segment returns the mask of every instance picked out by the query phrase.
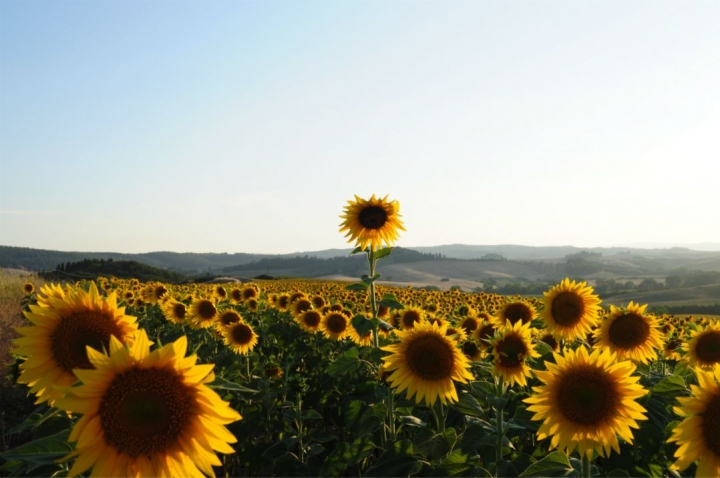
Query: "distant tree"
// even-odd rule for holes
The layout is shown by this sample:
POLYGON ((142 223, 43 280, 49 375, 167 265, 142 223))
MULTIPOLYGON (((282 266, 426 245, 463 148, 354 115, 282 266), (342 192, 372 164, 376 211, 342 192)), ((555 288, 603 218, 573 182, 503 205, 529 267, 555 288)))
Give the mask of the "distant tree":
POLYGON ((676 288, 681 287, 683 283, 683 279, 681 276, 677 275, 670 275, 672 276, 668 276, 665 280, 665 286, 668 288, 676 288))

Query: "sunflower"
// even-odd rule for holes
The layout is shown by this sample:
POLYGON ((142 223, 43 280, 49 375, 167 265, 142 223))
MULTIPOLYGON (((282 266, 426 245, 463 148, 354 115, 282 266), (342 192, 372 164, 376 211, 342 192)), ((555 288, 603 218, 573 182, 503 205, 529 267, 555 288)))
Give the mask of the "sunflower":
POLYGON ((418 307, 408 306, 401 310, 398 320, 398 324, 401 329, 410 329, 425 321, 426 317, 426 314, 424 310, 418 307))
POLYGON ((607 348, 618 355, 618 359, 622 360, 627 358, 646 363, 656 358, 659 349, 663 348, 663 341, 656 317, 643 314, 648 305, 633 304, 632 300, 624 310, 611 305, 610 314, 595 332, 595 348, 607 348))
POLYGON ((593 289, 585 282, 576 283, 567 278, 544 294, 543 307, 541 316, 548 331, 553 334, 556 338, 571 341, 584 338, 587 334, 599 320, 600 300, 597 295, 593 295, 593 289))
POLYGON ((705 370, 711 370, 716 364, 720 363, 720 323, 714 322, 704 327, 699 325, 697 331, 690 331, 690 340, 685 342, 682 346, 684 353, 683 361, 690 366, 695 366, 705 370))
POLYGON ((523 400, 530 405, 527 409, 535 414, 531 419, 543 421, 537 433, 538 439, 551 438, 550 448, 560 448, 570 455, 577 447, 579 454, 591 458, 594 450, 601 456, 609 456, 611 448, 619 453, 618 435, 630 444, 633 440, 632 428, 639 428, 636 420, 645 420, 645 409, 635 401, 647 393, 638 382, 639 377, 632 375, 636 366, 630 361, 617 361, 617 356, 609 350, 594 350, 590 355, 584 346, 574 350, 566 349, 563 354, 554 353, 555 363, 545 362, 547 371, 533 371, 544 384, 533 388, 536 394, 523 400))
POLYGON ((711 371, 696 370, 699 386, 691 385, 692 397, 677 397, 680 406, 674 408, 675 413, 685 418, 673 430, 668 442, 677 442, 679 447, 674 455, 677 460, 670 468, 674 470, 683 470, 696 460, 700 459, 695 476, 714 477, 720 476, 720 383, 720 365, 715 365, 711 371))
POLYGON ((221 332, 224 338, 224 343, 234 352, 238 354, 247 354, 258 344, 258 337, 251 326, 243 321, 239 321, 231 324, 223 329, 221 332))
POLYGON ((185 304, 176 300, 172 299, 162 304, 161 308, 162 312, 167 320, 175 324, 180 324, 184 322, 186 318, 187 314, 187 308, 185 304))
POLYGON ((236 305, 244 301, 243 296, 243 292, 240 288, 236 287, 232 288, 228 294, 229 301, 233 304, 236 305))
POLYGON ((69 473, 71 477, 91 469, 94 476, 214 476, 213 466, 222 465, 214 452, 235 453, 230 444, 237 440, 224 426, 243 418, 205 384, 214 381, 213 364, 196 365, 197 355, 186 357, 187 341, 185 336, 151 352, 146 331, 139 330, 131 347, 126 346, 111 335, 108 356, 88 348, 88 356, 94 370, 74 370, 83 385, 67 389, 68 395, 57 402, 57 408, 81 415, 68 438, 75 443, 75 450, 65 458, 77 457, 69 473))
POLYGON ((30 282, 25 282, 22 286, 23 293, 26 295, 30 295, 34 293, 35 289, 34 285, 30 282))
POLYGON ((526 324, 530 323, 536 316, 536 309, 530 304, 523 301, 512 301, 504 304, 498 311, 494 318, 496 327, 501 328, 505 326, 508 320, 512 324, 518 323, 526 324))
POLYGON ((447 324, 440 325, 428 322, 421 322, 411 329, 396 331, 401 342, 380 348, 392 354, 383 358, 383 370, 393 373, 386 380, 400 392, 407 390, 408 399, 414 396, 417 404, 423 401, 431 407, 439 397, 442 404, 459 401, 454 382, 466 383, 474 378, 469 370, 470 364, 453 339, 446 335, 447 324))
POLYGON ((232 325, 243 321, 242 317, 236 310, 232 309, 227 309, 219 313, 219 314, 216 326, 218 330, 222 330, 232 325))
POLYGON ((356 344, 360 346, 372 346, 373 342, 374 335, 372 329, 363 335, 360 335, 359 333, 351 323, 349 329, 347 337, 356 344))
POLYGON ((399 237, 399 230, 405 231, 400 218, 398 200, 388 201, 387 196, 377 200, 374 194, 368 201, 355 195, 355 201, 349 201, 344 210, 344 215, 340 216, 344 220, 340 227, 339 232, 347 231, 348 242, 355 242, 357 247, 365 249, 369 246, 372 251, 382 247, 383 243, 391 247, 399 237))
POLYGON ((263 371, 263 376, 273 379, 277 379, 283 376, 284 372, 277 364, 269 363, 264 366, 263 371))
POLYGON ((69 386, 77 381, 72 369, 89 369, 94 367, 88 358, 86 346, 99 350, 107 349, 113 336, 125 343, 131 341, 133 333, 137 330, 136 317, 125 315, 125 307, 118 307, 114 291, 106 297, 100 296, 96 284, 91 281, 88 292, 81 288, 70 286, 61 294, 48 295, 43 300, 45 306, 30 305, 24 315, 34 325, 15 328, 22 336, 12 341, 16 346, 12 353, 27 358, 20 366, 21 374, 17 381, 28 385, 37 398, 37 404, 48 401, 50 405, 63 396, 63 392, 56 390, 52 385, 69 386))
POLYGON ((193 300, 188 311, 188 316, 191 322, 191 325, 196 328, 207 328, 211 327, 218 316, 218 311, 214 302, 208 299, 198 298, 193 300))
POLYGON ((483 350, 476 340, 471 339, 467 339, 462 341, 460 347, 463 354, 471 361, 479 361, 483 356, 483 350))
POLYGON ((293 301, 290 306, 290 310, 293 316, 298 315, 312 308, 312 303, 308 298, 302 297, 293 301))
POLYGON ((339 311, 330 311, 326 314, 322 315, 318 328, 326 338, 339 341, 347 337, 350 331, 350 321, 346 314, 339 311))
POLYGON ((535 347, 532 343, 530 323, 523 324, 520 320, 513 324, 507 323, 505 327, 500 328, 492 340, 491 345, 494 365, 492 370, 494 375, 503 378, 508 385, 519 384, 524 387, 527 383, 525 378, 530 376, 530 368, 526 361, 528 357, 536 358, 540 355, 535 351, 535 347))
POLYGON ((479 328, 482 320, 475 316, 467 316, 460 322, 459 327, 465 330, 467 336, 473 335, 473 332, 479 328))
POLYGON ((322 314, 315 310, 311 309, 299 315, 294 317, 295 322, 304 330, 310 333, 316 333, 322 319, 322 314))

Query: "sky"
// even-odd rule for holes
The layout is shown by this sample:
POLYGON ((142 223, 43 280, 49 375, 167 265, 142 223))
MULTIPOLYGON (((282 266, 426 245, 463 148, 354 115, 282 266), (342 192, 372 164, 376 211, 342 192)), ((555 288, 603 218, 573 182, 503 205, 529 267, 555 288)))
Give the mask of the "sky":
POLYGON ((404 228, 396 245, 410 247, 452 244, 602 247, 618 245, 664 246, 720 244, 720 27, 720 1, 637 1, 325 1, 35 0, 0 1, 0 245, 67 251, 143 253, 156 251, 278 254, 352 247, 338 230, 346 201, 375 194, 399 201, 404 228))

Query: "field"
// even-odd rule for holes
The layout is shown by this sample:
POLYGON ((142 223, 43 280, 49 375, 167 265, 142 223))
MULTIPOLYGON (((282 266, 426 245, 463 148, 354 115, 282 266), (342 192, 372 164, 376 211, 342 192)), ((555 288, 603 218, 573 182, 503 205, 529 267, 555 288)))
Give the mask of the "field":
MULTIPOLYGON (((31 324, 21 316, 24 306, 48 296, 43 307, 82 303, 107 304, 127 324, 133 323, 146 332, 155 349, 188 338, 187 354, 197 354, 198 363, 213 365, 214 375, 205 380, 210 390, 237 416, 211 425, 212 410, 198 401, 207 416, 192 436, 206 457, 193 472, 229 476, 574 476, 693 476, 699 468, 693 457, 683 473, 670 470, 679 444, 669 440, 684 417, 677 414, 678 398, 691 396, 697 379, 698 351, 691 352, 698 330, 714 331, 716 317, 651 315, 629 303, 603 302, 598 319, 619 320, 608 304, 622 305, 627 316, 642 318, 648 325, 647 347, 622 361, 626 392, 635 391, 633 400, 616 395, 613 407, 621 409, 634 401, 644 410, 608 429, 609 415, 595 426, 609 430, 600 448, 581 456, 575 445, 552 446, 540 425, 563 415, 558 409, 543 418, 532 404, 557 362, 558 343, 549 337, 542 297, 463 292, 452 285, 471 286, 429 277, 418 277, 417 285, 437 284, 439 291, 397 286, 366 276, 360 281, 348 276, 310 280, 284 280, 180 285, 109 278, 67 285, 64 298, 35 276, 4 273, 0 278, 0 310, 3 362, 9 365, 3 374, 2 456, 4 473, 13 476, 47 476, 82 471, 74 460, 56 463, 75 447, 87 454, 87 439, 76 443, 67 436, 72 428, 82 435, 78 414, 60 413, 46 401, 36 406, 22 378, 22 358, 9 355, 10 339, 19 336, 12 327, 31 324), (410 345, 414 336, 434 345, 414 356, 410 345), (404 359, 405 380, 391 374, 404 359), (28 281, 36 286, 33 294, 24 294, 22 288, 28 281), (370 288, 375 289, 376 301, 368 300, 370 288), (101 293, 91 300, 95 285, 101 293)), ((597 336, 563 339, 564 354, 613 348, 597 336)), ((163 442, 170 432, 163 423, 140 434, 163 442)), ((187 441, 178 440, 175 455, 196 456, 187 441)), ((120 465, 95 457, 95 468, 120 465)), ((585 398, 579 411, 596 406, 585 398)), ((54 402, 56 392, 43 392, 54 402)), ((590 292, 576 294, 587 301, 590 292)), ((172 433, 189 433, 186 427, 172 433)), ((611 376, 620 379, 618 368, 611 376)))

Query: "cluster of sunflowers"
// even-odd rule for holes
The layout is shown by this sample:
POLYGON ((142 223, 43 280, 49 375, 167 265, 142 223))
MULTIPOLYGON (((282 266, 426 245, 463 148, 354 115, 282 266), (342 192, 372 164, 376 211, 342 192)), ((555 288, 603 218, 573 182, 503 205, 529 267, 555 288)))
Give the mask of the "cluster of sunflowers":
MULTIPOLYGON (((402 228, 398 202, 372 196, 368 201, 357 197, 346 206, 341 229, 357 247, 355 252, 367 254, 370 271, 358 288, 339 281, 286 280, 220 284, 185 284, 141 283, 134 279, 99 278, 97 284, 45 285, 25 315, 33 326, 18 328, 15 353, 24 358, 18 382, 27 384, 39 401, 80 416, 69 438, 75 445, 71 475, 92 469, 93 474, 168 476, 213 475, 213 467, 220 464, 215 452, 233 453, 236 439, 224 426, 242 418, 207 385, 214 380, 213 364, 197 365, 197 355, 185 357, 188 341, 185 336, 150 352, 151 342, 134 315, 126 315, 126 308, 142 318, 158 310, 166 322, 182 330, 211 332, 233 352, 248 357, 259 344, 272 338, 254 332, 265 316, 279 317, 315 339, 377 350, 375 368, 378 381, 410 401, 433 410, 459 403, 458 388, 475 381, 483 370, 492 373, 498 395, 522 390, 525 407, 540 424, 535 436, 569 455, 577 451, 583 462, 583 474, 588 476, 593 456, 608 457, 622 442, 633 443, 633 432, 649 413, 639 400, 646 395, 638 368, 660 363, 665 377, 667 363, 686 371, 697 380, 686 397, 679 397, 674 410, 680 418, 667 441, 678 445, 673 468, 681 471, 697 461, 697 476, 720 476, 720 325, 712 320, 650 315, 643 304, 604 308, 589 284, 565 279, 539 297, 504 296, 488 293, 467 294, 458 290, 430 291, 376 285, 376 261, 389 253, 402 228)), ((502 458, 503 409, 498 406, 498 460, 502 458)), ((268 363, 265 375, 279 377, 284 371, 275 364, 268 363)), ((35 292, 30 283, 25 293, 35 292)))
POLYGON ((188 342, 185 336, 154 350, 145 330, 139 328, 136 317, 125 314, 125 307, 118 307, 115 293, 103 295, 92 281, 89 286, 49 284, 41 288, 35 304, 29 304, 25 316, 33 325, 18 328, 21 337, 14 340, 16 347, 13 353, 25 358, 20 365, 19 383, 27 384, 38 401, 73 415, 80 415, 69 436, 76 448, 64 460, 76 458, 69 474, 75 476, 91 468, 95 476, 214 476, 213 467, 221 464, 215 452, 234 453, 230 444, 237 441, 224 426, 242 417, 206 385, 214 381, 213 364, 197 364, 197 355, 186 356, 188 342))

